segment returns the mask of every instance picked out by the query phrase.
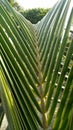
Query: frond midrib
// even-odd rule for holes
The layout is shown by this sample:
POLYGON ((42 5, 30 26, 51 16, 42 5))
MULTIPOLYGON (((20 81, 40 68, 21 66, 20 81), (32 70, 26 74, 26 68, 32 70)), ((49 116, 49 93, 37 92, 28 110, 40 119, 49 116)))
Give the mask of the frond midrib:
POLYGON ((46 130, 47 126, 47 123, 45 115, 45 106, 44 97, 43 84, 43 75, 41 62, 40 57, 40 53, 38 43, 37 31, 35 27, 36 26, 33 27, 35 42, 36 51, 37 57, 37 63, 38 69, 38 73, 37 77, 38 75, 38 80, 39 82, 38 87, 40 95, 40 105, 42 113, 42 118, 43 130, 46 130))

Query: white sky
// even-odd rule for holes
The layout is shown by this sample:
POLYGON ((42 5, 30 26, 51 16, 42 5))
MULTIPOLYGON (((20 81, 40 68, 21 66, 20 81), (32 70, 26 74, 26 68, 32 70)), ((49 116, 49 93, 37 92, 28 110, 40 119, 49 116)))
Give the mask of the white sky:
POLYGON ((34 8, 40 8, 38 7, 43 8, 48 8, 53 6, 58 0, 15 0, 23 7, 25 8, 23 9, 27 9, 31 8, 29 9, 34 8))
MULTIPOLYGON (((39 8, 39 7, 42 8, 46 8, 53 7, 53 5, 59 0, 16 0, 23 8, 24 6, 24 9, 39 8)), ((73 0, 71 0, 71 4, 73 7, 73 0)))

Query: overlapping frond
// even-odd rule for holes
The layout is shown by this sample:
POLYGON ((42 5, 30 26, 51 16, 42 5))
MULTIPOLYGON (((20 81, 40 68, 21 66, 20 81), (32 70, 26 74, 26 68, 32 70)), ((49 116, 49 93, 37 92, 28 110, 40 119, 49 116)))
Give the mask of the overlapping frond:
POLYGON ((73 8, 67 22, 66 29, 64 27, 68 10, 69 8, 70 0, 61 0, 61 1, 56 3, 56 4, 50 11, 40 22, 35 25, 33 25, 28 21, 20 14, 13 9, 8 3, 8 2, 4 0, 0 0, 0 49, 1 47, 0 54, 1 54, 0 61, 1 66, 0 67, 0 76, 2 98, 5 110, 9 124, 9 128, 12 130, 45 130, 49 130, 50 125, 52 125, 52 129, 55 130, 63 130, 63 128, 67 130, 67 129, 72 127, 73 126, 69 125, 69 121, 71 118, 72 120, 71 115, 73 108, 73 94, 72 96, 73 90, 73 38, 71 39, 70 40, 69 35, 71 24, 73 17, 73 8), (68 121, 68 126, 67 124, 68 121))

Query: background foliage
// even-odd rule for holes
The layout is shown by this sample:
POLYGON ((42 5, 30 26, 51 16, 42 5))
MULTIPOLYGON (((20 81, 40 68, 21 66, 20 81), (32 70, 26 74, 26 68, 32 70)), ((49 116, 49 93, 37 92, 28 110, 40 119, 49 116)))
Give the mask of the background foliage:
POLYGON ((35 24, 43 18, 49 10, 50 9, 37 8, 39 9, 32 9, 26 10, 23 12, 21 12, 22 15, 32 23, 35 24))
POLYGON ((27 19, 32 23, 34 24, 37 23, 39 21, 43 18, 50 9, 44 9, 44 8, 35 8, 35 9, 28 9, 28 10, 24 10, 18 3, 13 0, 13 2, 12 2, 12 0, 8 0, 10 4, 27 19), (13 4, 12 4, 13 3, 13 4))

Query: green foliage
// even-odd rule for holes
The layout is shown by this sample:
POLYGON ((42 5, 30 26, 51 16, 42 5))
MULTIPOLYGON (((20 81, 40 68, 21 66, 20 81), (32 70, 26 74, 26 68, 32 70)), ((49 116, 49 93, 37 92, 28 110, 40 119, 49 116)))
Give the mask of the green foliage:
POLYGON ((11 6, 19 12, 25 11, 24 10, 19 4, 17 4, 19 3, 14 0, 7 0, 11 6))
POLYGON ((34 24, 41 20, 46 14, 49 10, 50 9, 37 8, 39 9, 32 9, 26 10, 23 12, 21 12, 22 15, 32 23, 34 24))
POLYGON ((40 8, 36 9, 38 8, 33 9, 25 10, 16 2, 13 0, 8 0, 9 3, 19 12, 28 20, 32 23, 34 24, 41 20, 46 14, 50 9, 46 9, 40 8))
POLYGON ((13 5, 15 1, 16 0, 8 0, 9 3, 13 6, 13 5))
POLYGON ((22 8, 17 2, 14 2, 13 6, 17 11, 21 13, 22 12, 24 12, 23 6, 22 8))
POLYGON ((9 125, 10 130, 50 130, 50 126, 52 130, 70 130, 73 128, 72 124, 73 120, 73 68, 73 58, 72 60, 73 52, 73 38, 69 39, 69 34, 72 21, 73 17, 73 10, 72 8, 71 13, 68 19, 68 21, 65 31, 64 26, 66 19, 67 13, 69 8, 70 0, 62 0, 57 3, 47 14, 41 21, 36 24, 32 24, 20 14, 13 9, 8 3, 7 1, 1 0, 0 3, 0 16, 1 14, 0 21, 0 46, 1 50, 0 52, 1 56, 0 77, 0 89, 2 97, 3 106, 6 113, 9 125), (67 52, 66 50, 67 44, 68 45, 67 52), (64 62, 62 64, 63 58, 64 62), (69 40, 69 45, 68 43, 69 40), (64 57, 65 55, 65 60, 64 57))
POLYGON ((46 9, 40 8, 36 9, 38 8, 33 9, 25 10, 16 2, 13 0, 8 0, 11 5, 19 12, 28 20, 32 23, 34 24, 41 20, 46 14, 50 9, 46 9))

